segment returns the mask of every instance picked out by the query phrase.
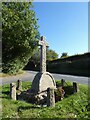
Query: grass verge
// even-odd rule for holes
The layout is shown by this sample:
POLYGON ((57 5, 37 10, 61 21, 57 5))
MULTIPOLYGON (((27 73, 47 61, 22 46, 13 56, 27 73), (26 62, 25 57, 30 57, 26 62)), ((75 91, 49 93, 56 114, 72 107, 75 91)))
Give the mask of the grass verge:
MULTIPOLYGON (((57 102, 54 108, 48 107, 42 107, 22 101, 16 100, 18 101, 11 100, 9 96, 9 85, 3 85, 2 88, 2 97, 1 95, 2 101, 2 116, 3 120, 5 118, 54 118, 52 119, 59 118, 83 118, 81 119, 87 118, 87 120, 90 116, 90 111, 89 113, 90 108, 88 102, 88 86, 86 85, 79 85, 80 91, 78 93, 72 94, 71 89, 72 91, 72 84, 71 82, 67 82, 67 83, 64 88, 65 88, 65 94, 66 92, 65 98, 61 101, 57 102)), ((23 90, 26 90, 30 88, 31 84, 30 82, 23 82, 22 84, 23 90)), ((60 84, 60 81, 57 81, 57 84, 60 84)))
POLYGON ((0 73, 0 77, 9 77, 21 75, 25 73, 27 71, 21 70, 16 74, 12 74, 0 73))

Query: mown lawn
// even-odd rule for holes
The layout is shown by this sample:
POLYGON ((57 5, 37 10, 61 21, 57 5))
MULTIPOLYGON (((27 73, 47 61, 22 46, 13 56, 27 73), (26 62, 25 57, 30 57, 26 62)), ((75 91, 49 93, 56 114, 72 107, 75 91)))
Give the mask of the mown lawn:
MULTIPOLYGON (((79 85, 80 91, 78 93, 74 94, 72 94, 72 83, 68 82, 67 83, 65 87, 65 90, 66 94, 64 99, 61 101, 57 102, 54 108, 48 107, 42 107, 22 101, 16 100, 18 101, 11 100, 9 96, 9 85, 3 85, 2 88, 2 96, 1 94, 2 102, 2 116, 3 120, 5 118, 54 118, 52 119, 59 118, 90 118, 90 111, 89 113, 90 108, 88 102, 89 104, 88 95, 88 86, 86 85, 79 85)), ((31 83, 29 82, 23 82, 23 90, 28 90, 26 89, 30 88, 31 83)), ((59 80, 58 82, 57 80, 57 84, 60 84, 59 80)), ((0 88, 1 90, 1 86, 0 88)))

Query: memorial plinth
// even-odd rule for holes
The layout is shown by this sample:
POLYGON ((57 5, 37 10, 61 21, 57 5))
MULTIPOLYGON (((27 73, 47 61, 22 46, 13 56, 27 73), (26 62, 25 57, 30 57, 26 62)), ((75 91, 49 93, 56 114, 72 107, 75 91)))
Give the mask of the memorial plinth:
POLYGON ((54 79, 52 75, 48 72, 43 72, 45 73, 38 73, 35 77, 32 83, 32 89, 31 89, 33 93, 37 93, 38 94, 44 92, 46 92, 47 88, 51 88, 55 89, 56 88, 56 84, 54 79))

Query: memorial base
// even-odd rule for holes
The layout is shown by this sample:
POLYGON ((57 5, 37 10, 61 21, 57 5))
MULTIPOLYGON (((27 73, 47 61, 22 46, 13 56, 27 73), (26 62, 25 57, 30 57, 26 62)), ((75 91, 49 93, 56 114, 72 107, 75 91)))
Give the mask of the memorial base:
POLYGON ((51 88, 55 89, 56 88, 56 84, 54 79, 52 75, 48 72, 43 72, 45 73, 37 73, 32 83, 31 92, 32 93, 41 93, 46 91, 48 89, 46 88, 51 88))
POLYGON ((56 85, 55 81, 53 77, 49 72, 44 72, 46 73, 37 73, 32 83, 31 89, 30 89, 26 91, 22 91, 20 95, 19 94, 18 99, 24 100, 31 103, 41 105, 46 105, 47 103, 47 88, 49 88, 56 89, 56 85))
POLYGON ((56 88, 56 84, 54 79, 52 75, 48 72, 43 72, 45 73, 37 73, 32 83, 32 88, 31 86, 30 92, 34 99, 35 97, 39 103, 43 103, 44 104, 47 100, 47 88, 57 89, 56 88))

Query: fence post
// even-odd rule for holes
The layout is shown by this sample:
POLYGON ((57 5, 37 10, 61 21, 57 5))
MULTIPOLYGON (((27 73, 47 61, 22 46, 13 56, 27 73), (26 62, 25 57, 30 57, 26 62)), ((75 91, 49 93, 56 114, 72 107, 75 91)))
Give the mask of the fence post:
POLYGON ((10 97, 11 99, 16 100, 16 83, 10 83, 10 97))
POLYGON ((63 79, 61 79, 61 85, 63 88, 65 84, 65 80, 63 79))
POLYGON ((48 88, 47 91, 47 106, 50 107, 48 106, 52 107, 55 107, 55 100, 54 89, 52 88, 48 88))
POLYGON ((73 82, 73 93, 75 93, 79 91, 79 88, 77 83, 75 82, 73 82))
POLYGON ((23 81, 19 80, 17 82, 17 88, 15 89, 19 90, 22 90, 22 82, 23 81))

